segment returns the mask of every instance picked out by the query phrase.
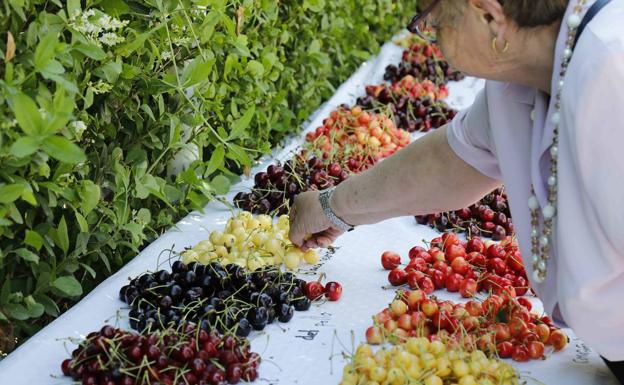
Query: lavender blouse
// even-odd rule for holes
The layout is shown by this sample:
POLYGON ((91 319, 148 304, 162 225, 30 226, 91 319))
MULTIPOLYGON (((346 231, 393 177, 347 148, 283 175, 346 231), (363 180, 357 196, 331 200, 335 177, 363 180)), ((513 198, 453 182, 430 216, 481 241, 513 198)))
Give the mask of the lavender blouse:
MULTIPOLYGON (((530 282, 551 315, 556 308, 567 324, 597 352, 612 361, 624 361, 624 4, 624 0, 613 0, 588 24, 576 47, 563 86, 559 146, 559 185, 557 219, 554 231, 554 248, 548 266, 548 277, 544 283, 530 282)), ((510 83, 489 81, 472 106, 456 116, 448 132, 448 142, 456 154, 483 174, 504 182, 509 196, 513 219, 528 275, 532 277, 529 199, 531 182, 542 207, 546 204, 550 161, 549 147, 553 137, 553 126, 548 119, 554 109, 554 99, 535 89, 510 83)), ((568 28, 563 22, 557 41, 551 95, 555 95, 560 79, 560 64, 568 28)), ((571 0, 565 20, 578 1, 571 0)), ((583 13, 595 2, 588 1, 583 13)))

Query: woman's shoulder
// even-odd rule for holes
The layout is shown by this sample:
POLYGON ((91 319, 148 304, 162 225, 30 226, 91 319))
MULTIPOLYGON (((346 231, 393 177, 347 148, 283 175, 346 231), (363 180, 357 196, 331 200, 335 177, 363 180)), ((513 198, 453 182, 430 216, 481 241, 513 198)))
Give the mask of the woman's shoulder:
POLYGON ((624 33, 624 0, 614 0, 593 18, 580 37, 575 51, 573 60, 578 61, 581 66, 584 64, 594 67, 599 66, 607 61, 616 60, 621 62, 624 67, 624 33))

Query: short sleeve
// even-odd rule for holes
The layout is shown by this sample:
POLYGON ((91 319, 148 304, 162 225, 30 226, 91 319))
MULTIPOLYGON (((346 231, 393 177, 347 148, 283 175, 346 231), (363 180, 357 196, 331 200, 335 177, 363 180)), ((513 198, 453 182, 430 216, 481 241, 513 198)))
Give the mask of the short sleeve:
POLYGON ((447 139, 450 146, 457 156, 483 174, 491 178, 498 180, 502 179, 498 161, 491 138, 491 129, 489 119, 489 115, 486 89, 483 89, 477 96, 472 106, 456 115, 447 130, 447 139))

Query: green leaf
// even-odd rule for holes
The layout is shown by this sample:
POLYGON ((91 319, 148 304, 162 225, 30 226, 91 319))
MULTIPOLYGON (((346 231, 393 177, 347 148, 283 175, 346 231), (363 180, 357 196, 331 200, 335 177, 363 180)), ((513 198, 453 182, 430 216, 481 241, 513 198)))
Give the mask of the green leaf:
POLYGON ((80 263, 80 267, 81 265, 91 276, 91 277, 95 279, 97 275, 94 269, 87 265, 88 264, 80 263))
POLYGON ((45 139, 43 143, 43 148, 46 153, 52 157, 62 162, 73 164, 86 161, 86 157, 84 151, 75 144, 64 137, 56 135, 57 136, 51 136, 45 139))
POLYGON ((254 116, 255 112, 255 107, 256 106, 252 105, 239 120, 236 121, 231 130, 227 140, 232 140, 237 138, 241 136, 245 132, 254 116))
POLYGON ((25 248, 20 248, 15 251, 17 255, 21 257, 24 261, 31 262, 37 264, 39 264, 39 256, 35 254, 29 250, 25 248))
POLYGON ((86 180, 82 182, 81 188, 78 193, 81 199, 80 205, 82 213, 86 216, 96 207, 99 202, 101 194, 99 186, 89 180, 86 180))
POLYGON ((217 175, 211 180, 210 184, 212 188, 213 188, 218 195, 223 195, 225 194, 229 191, 230 187, 230 183, 229 179, 222 175, 217 175))
POLYGON ((263 76, 264 74, 264 66, 259 61, 255 60, 250 60, 247 64, 247 71, 254 77, 259 78, 263 76))
POLYGON ((21 195, 25 185, 19 184, 8 184, 0 186, 0 202, 5 204, 13 202, 18 199, 21 195))
POLYGON ((29 136, 24 136, 26 137, 21 137, 13 143, 9 152, 14 156, 18 158, 26 157, 34 153, 38 150, 40 145, 39 140, 33 137, 29 136))
POLYGON ((69 248, 69 240, 67 224, 65 219, 63 215, 56 231, 56 238, 57 244, 66 255, 69 248))
POLYGON ((192 86, 201 82, 207 80, 209 75, 212 70, 215 60, 213 59, 205 61, 199 56, 193 60, 185 67, 183 72, 182 77, 183 86, 188 87, 192 86))
POLYGON ((32 246, 35 250, 39 251, 44 243, 44 239, 35 231, 31 230, 26 230, 26 233, 24 241, 26 245, 32 246))
POLYGON ((9 314, 10 317, 16 320, 24 321, 30 318, 28 310, 23 306, 24 305, 11 303, 6 305, 6 309, 8 310, 9 314))
POLYGON ((37 302, 43 305, 45 309, 45 313, 51 316, 56 317, 59 315, 60 311, 57 304, 50 298, 46 295, 42 294, 35 294, 33 296, 37 302))
POLYGON ((36 104, 30 97, 22 93, 18 93, 13 96, 11 106, 19 125, 24 132, 28 135, 37 137, 43 125, 43 120, 36 104))
POLYGON ((68 0, 67 3, 67 11, 69 16, 71 17, 76 14, 81 12, 81 7, 80 0, 68 0))
POLYGON ((77 211, 75 211, 75 215, 81 232, 86 233, 90 230, 89 229, 88 223, 82 214, 81 214, 77 211))
POLYGON ((104 65, 100 67, 96 73, 102 73, 104 78, 110 83, 116 82, 118 78, 122 71, 122 66, 120 62, 109 62, 104 65))
POLYGON ((92 59, 99 61, 104 60, 107 56, 104 50, 94 44, 79 44, 73 47, 73 49, 79 52, 92 59))
POLYGON ((0 312, 0 321, 9 321, 9 320, 5 314, 1 311, 0 312))
POLYGON ((82 295, 83 291, 80 282, 72 276, 65 276, 56 279, 52 284, 52 286, 59 290, 61 293, 67 297, 77 297, 82 295))
POLYGON ((35 50, 34 59, 34 64, 37 71, 42 71, 54 57, 56 48, 58 45, 58 41, 56 33, 49 32, 41 39, 35 50))
POLYGON ((224 159, 225 151, 223 145, 219 144, 215 149, 211 155, 210 162, 209 160, 205 174, 206 176, 210 175, 224 164, 224 159))
POLYGON ((41 304, 36 302, 32 295, 28 296, 24 299, 24 300, 26 304, 27 311, 28 311, 30 318, 37 318, 43 315, 43 314, 45 310, 44 306, 41 304))
POLYGON ((108 0, 98 5, 102 7, 103 11, 112 16, 118 17, 129 12, 130 12, 130 7, 122 0, 108 0))

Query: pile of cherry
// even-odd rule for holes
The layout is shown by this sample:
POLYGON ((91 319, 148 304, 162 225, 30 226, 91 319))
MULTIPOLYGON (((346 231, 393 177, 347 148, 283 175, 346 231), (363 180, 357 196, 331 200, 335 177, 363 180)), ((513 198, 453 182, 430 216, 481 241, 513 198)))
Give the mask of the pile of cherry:
POLYGON ((460 241, 455 233, 446 233, 432 240, 428 249, 415 245, 409 252, 409 263, 402 267, 400 254, 388 251, 381 255, 381 262, 384 269, 389 270, 388 281, 394 286, 408 285, 412 289, 419 289, 430 295, 434 290, 445 289, 450 292, 459 292, 464 298, 471 298, 478 292, 490 292, 500 295, 521 296, 527 293, 529 286, 521 255, 517 243, 510 237, 499 243, 484 241, 478 237, 473 237, 466 242, 460 241))
POLYGON ((61 368, 64 375, 69 376, 85 385, 173 385, 177 384, 200 385, 222 385, 226 383, 235 384, 241 381, 253 382, 258 376, 257 368, 260 363, 260 357, 257 353, 251 352, 249 342, 245 339, 236 338, 202 330, 191 324, 186 324, 174 329, 168 329, 141 334, 128 332, 105 325, 100 331, 91 333, 72 353, 71 358, 63 361, 61 368))
POLYGON ((295 156, 282 164, 278 163, 268 166, 265 172, 259 172, 254 177, 254 186, 250 193, 240 192, 234 197, 234 204, 241 209, 259 214, 287 214, 296 194, 310 190, 322 190, 337 185, 349 177, 349 171, 358 171, 360 167, 360 162, 350 161, 346 167, 336 162, 326 162, 321 158, 314 156, 307 158, 305 152, 295 156))
POLYGON ((252 330, 262 330, 273 321, 290 322, 295 310, 304 312, 310 308, 311 302, 307 295, 307 283, 289 272, 282 272, 279 268, 271 267, 250 272, 234 264, 223 266, 216 262, 205 265, 197 263, 185 264, 177 260, 172 266, 172 274, 164 270, 145 274, 133 279, 120 290, 120 298, 131 306, 130 317, 130 324, 133 329, 141 331, 168 328, 191 322, 198 324, 201 330, 217 330, 223 333, 230 333, 244 337, 249 335, 252 330))
POLYGON ((351 108, 342 106, 323 121, 323 125, 307 135, 304 147, 300 152, 282 165, 278 163, 269 166, 265 172, 260 172, 254 176, 254 186, 250 193, 240 192, 234 198, 235 205, 245 210, 261 214, 278 213, 287 214, 295 196, 301 192, 324 189, 337 185, 349 177, 350 173, 358 173, 367 169, 379 161, 409 144, 409 133, 404 130, 398 129, 389 117, 383 114, 369 113, 358 106, 351 108))
POLYGON ((409 132, 427 132, 432 129, 438 128, 450 122, 457 112, 448 106, 444 101, 439 100, 435 100, 428 96, 420 97, 412 97, 408 95, 401 95, 394 92, 388 86, 382 86, 382 88, 374 87, 368 87, 366 96, 357 99, 357 104, 361 106, 365 109, 374 110, 380 110, 387 107, 393 115, 396 126, 409 132))
POLYGON ((427 79, 432 81, 437 84, 443 84, 452 81, 458 81, 464 79, 464 75, 460 72, 454 71, 444 59, 442 54, 438 46, 434 44, 428 44, 418 37, 414 37, 415 40, 404 51, 402 55, 402 61, 399 66, 389 65, 386 69, 384 79, 392 83, 394 83, 409 75, 419 79, 427 79))
POLYGON ((563 350, 569 341, 565 333, 556 327, 548 316, 540 316, 531 312, 532 304, 525 298, 515 298, 509 295, 491 295, 482 302, 469 301, 465 304, 455 304, 450 301, 440 301, 434 297, 430 297, 422 290, 399 292, 396 299, 389 306, 374 317, 374 325, 365 331, 368 344, 380 344, 386 341, 393 343, 401 343, 410 337, 427 337, 431 340, 439 340, 451 346, 456 346, 468 350, 480 350, 492 356, 512 359, 519 362, 543 358, 546 347, 551 347, 556 351, 563 350))
POLYGON ((512 221, 506 193, 501 187, 486 196, 472 206, 451 212, 418 216, 414 217, 419 224, 425 224, 442 232, 449 230, 457 232, 461 232, 465 233, 469 236, 483 236, 490 237, 494 240, 499 241, 504 239, 509 235, 514 235, 514 227, 512 221))

